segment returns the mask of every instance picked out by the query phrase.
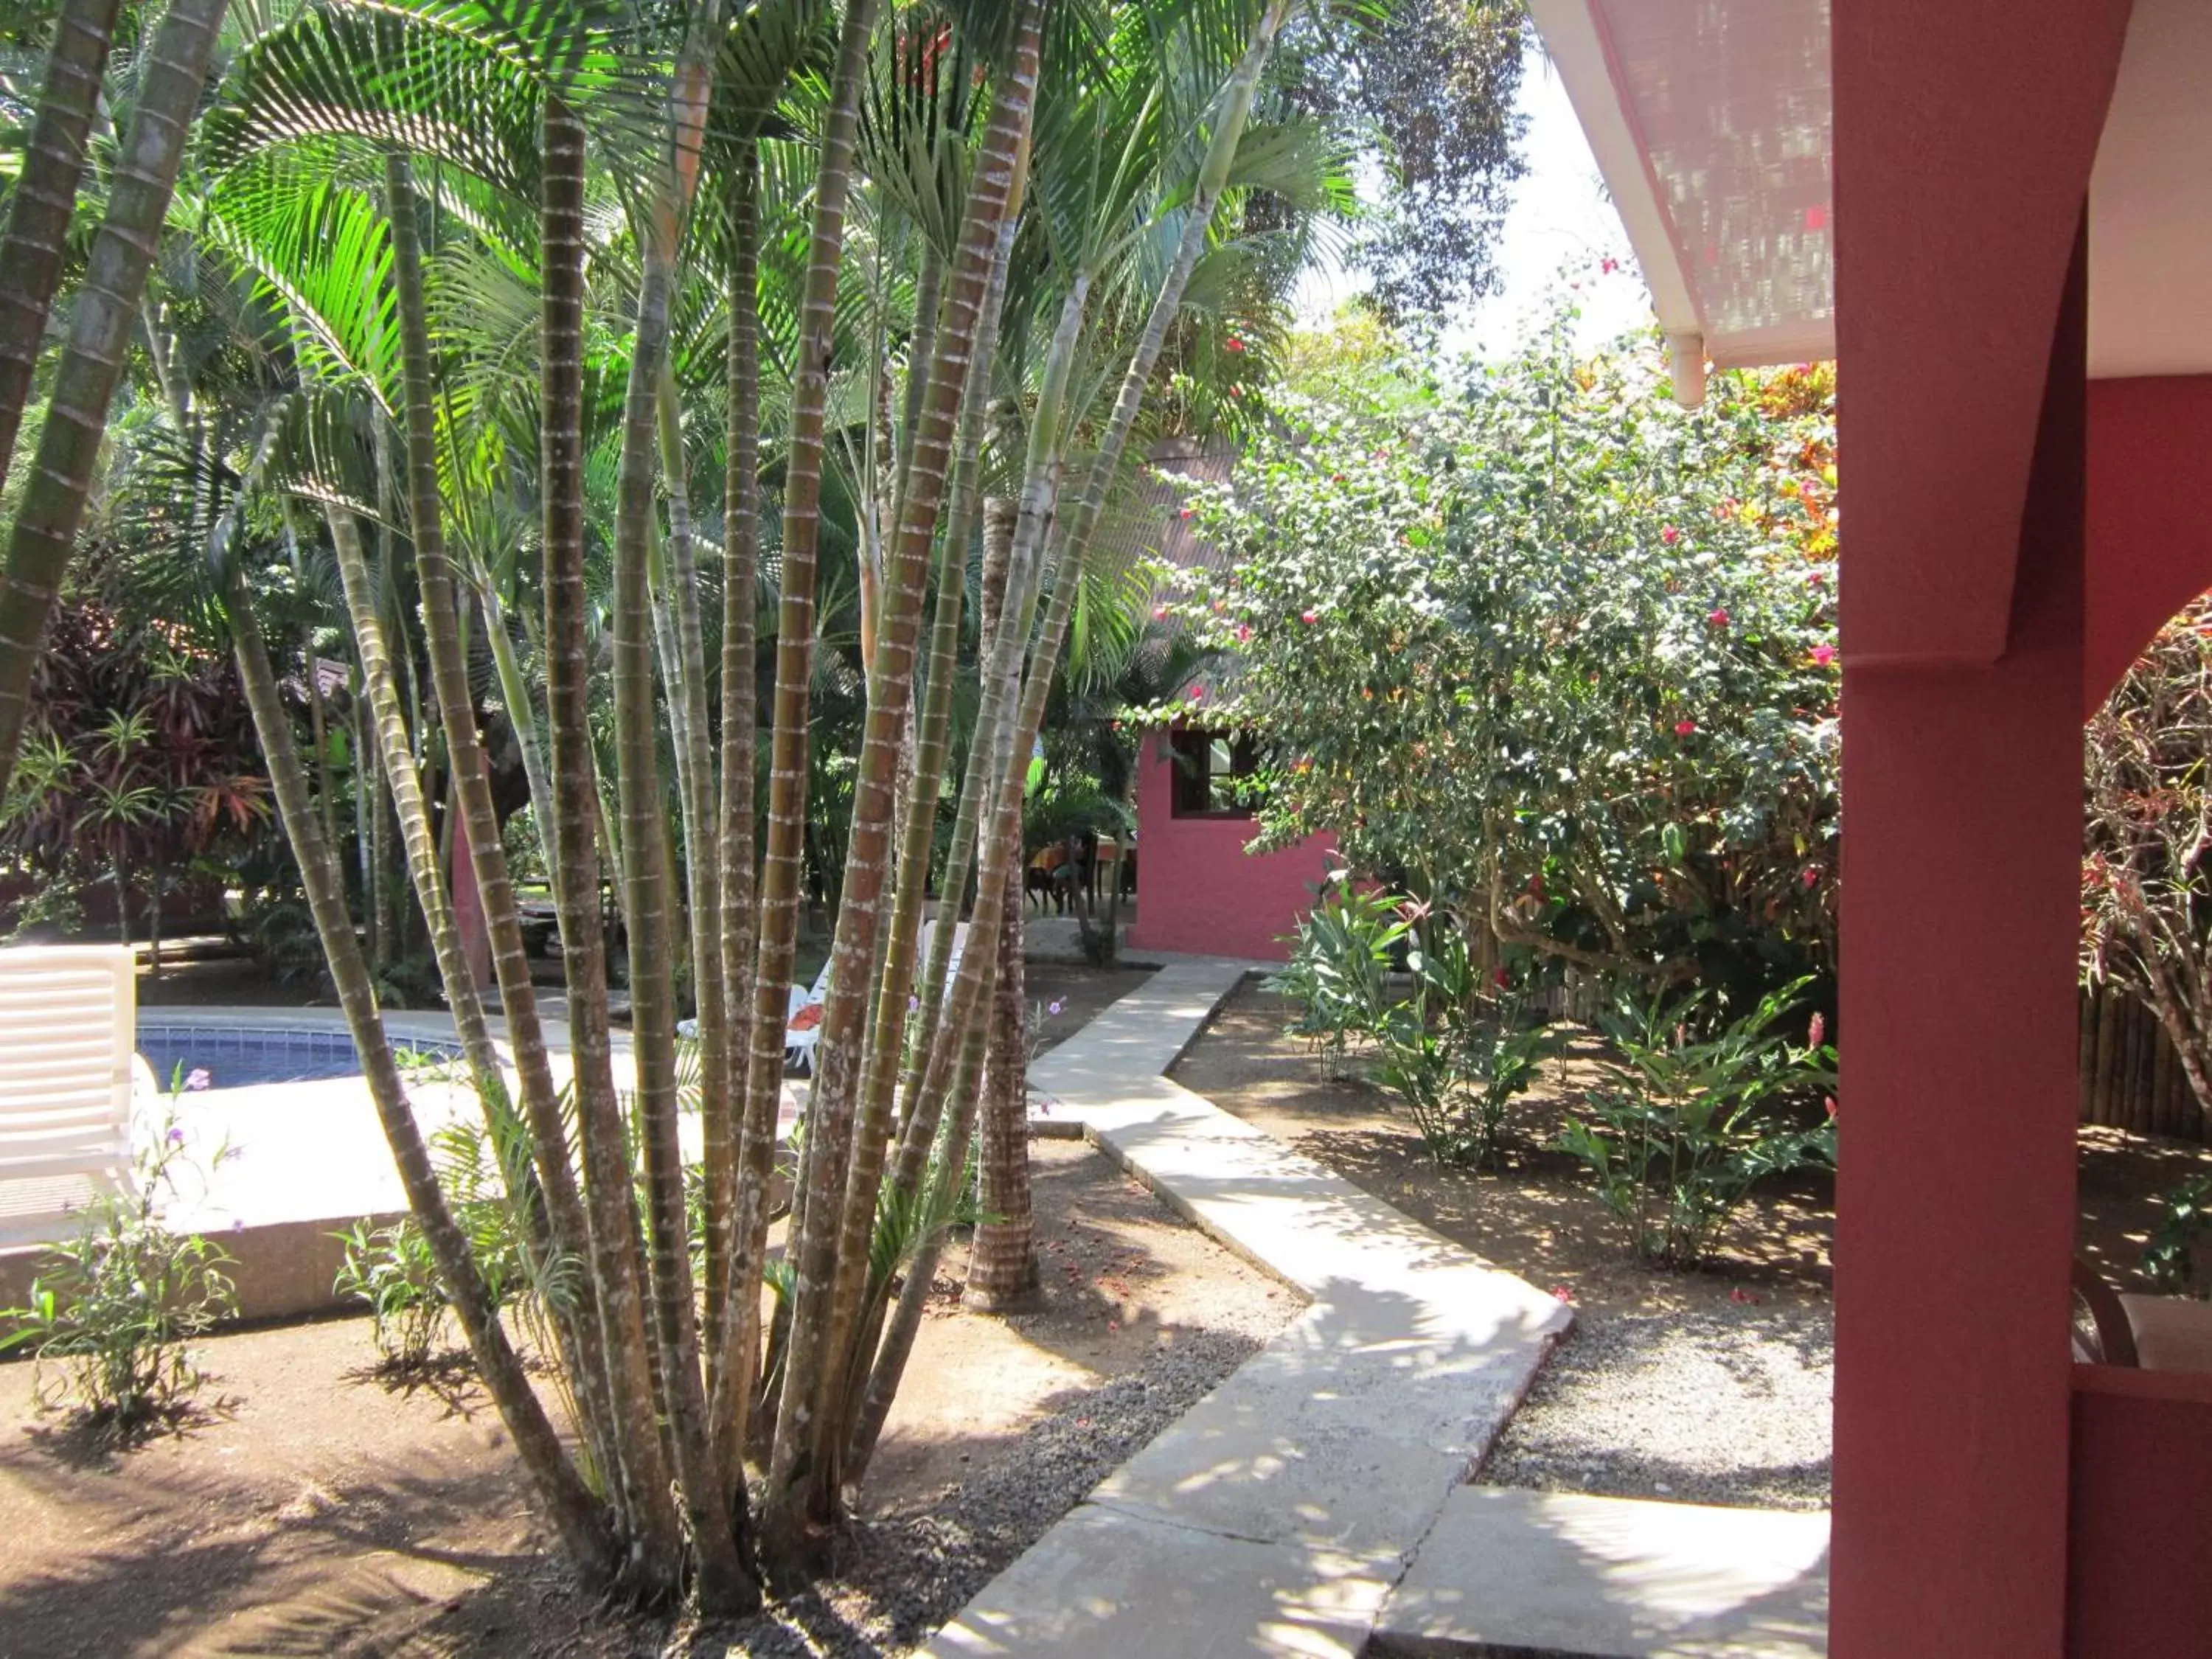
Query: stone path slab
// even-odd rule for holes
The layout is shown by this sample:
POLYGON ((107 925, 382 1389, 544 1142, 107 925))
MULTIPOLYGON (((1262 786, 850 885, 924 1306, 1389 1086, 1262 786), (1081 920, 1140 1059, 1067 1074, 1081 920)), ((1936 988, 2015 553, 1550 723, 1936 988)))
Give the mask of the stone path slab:
POLYGON ((1413 1563, 1383 1606, 1370 1654, 1398 1656, 1538 1653, 1637 1659, 1825 1659, 1829 1516, 1473 1486, 1453 1492, 1413 1563))
POLYGON ((1031 1068, 1042 1127, 1073 1125, 1206 1232, 1309 1295, 1312 1305, 1265 1349, 1119 1470, 981 1593, 922 1651, 933 1656, 1358 1655, 1385 1596, 1446 1503, 1487 1449, 1572 1316, 1557 1300, 1470 1254, 1164 1076, 1252 966, 1239 960, 1201 958, 1174 962, 1031 1068))

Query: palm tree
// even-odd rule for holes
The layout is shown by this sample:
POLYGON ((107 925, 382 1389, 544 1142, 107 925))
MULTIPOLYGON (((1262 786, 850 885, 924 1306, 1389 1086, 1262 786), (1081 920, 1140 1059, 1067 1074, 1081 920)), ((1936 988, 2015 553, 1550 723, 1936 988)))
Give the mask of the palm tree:
MULTIPOLYGON (((215 43, 228 0, 173 0, 146 53, 136 104, 119 148, 104 217, 75 296, 70 340, 57 370, 35 465, 9 538, 5 568, 0 570, 0 796, 4 796, 27 713, 27 691, 39 645, 82 520, 114 393, 215 43)), ((72 33, 53 123, 40 122, 47 136, 68 149, 92 40, 72 33)), ((21 226, 33 284, 44 279, 38 243, 54 226, 23 194, 36 175, 20 184, 9 232, 21 226)), ((45 304, 22 306, 13 344, 36 341, 27 326, 34 310, 42 327, 45 304)), ((86 19, 64 16, 65 29, 86 19)))

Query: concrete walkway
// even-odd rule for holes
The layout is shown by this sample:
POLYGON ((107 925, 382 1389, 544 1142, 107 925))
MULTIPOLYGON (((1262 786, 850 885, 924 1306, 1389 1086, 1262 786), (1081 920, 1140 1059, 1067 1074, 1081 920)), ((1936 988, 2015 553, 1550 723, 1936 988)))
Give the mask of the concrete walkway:
POLYGON ((1105 1482, 981 1593, 922 1651, 933 1656, 1357 1656, 1408 1560, 1509 1417, 1571 1314, 1555 1299, 1470 1254, 1163 1076, 1253 963, 1203 957, 1171 963, 1032 1067, 1042 1127, 1072 1124, 1212 1236, 1310 1295, 1313 1304, 1270 1345, 1105 1482))

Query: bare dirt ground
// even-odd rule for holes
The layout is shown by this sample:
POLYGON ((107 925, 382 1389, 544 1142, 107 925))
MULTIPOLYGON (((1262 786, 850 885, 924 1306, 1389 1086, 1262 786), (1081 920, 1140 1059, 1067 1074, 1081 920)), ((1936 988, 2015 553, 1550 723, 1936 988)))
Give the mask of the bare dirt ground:
POLYGON ((8 1659, 240 1653, 510 1656, 697 1652, 876 1654, 917 1642, 1097 1481, 1280 1327, 1297 1310, 1296 1296, 1212 1244, 1080 1144, 1036 1142, 1036 1197, 1047 1284, 1039 1312, 1004 1321, 961 1312, 952 1297, 965 1257, 948 1251, 942 1304, 927 1322, 833 1583, 742 1631, 695 1632, 613 1614, 573 1591, 536 1525, 498 1419, 474 1384, 405 1392, 374 1379, 369 1323, 352 1319, 223 1335, 205 1343, 204 1409, 185 1432, 116 1455, 93 1455, 33 1406, 29 1365, 0 1366, 0 1655, 8 1659))

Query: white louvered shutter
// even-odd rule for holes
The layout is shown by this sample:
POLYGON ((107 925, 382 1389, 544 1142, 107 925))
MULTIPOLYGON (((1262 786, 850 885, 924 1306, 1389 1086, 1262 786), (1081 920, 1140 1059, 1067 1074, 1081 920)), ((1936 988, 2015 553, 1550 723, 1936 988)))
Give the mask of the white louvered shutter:
POLYGON ((96 1194, 112 1188, 129 1165, 133 1068, 135 983, 132 954, 121 945, 0 949, 0 1247, 48 1241, 68 1233, 76 1212, 96 1194))

